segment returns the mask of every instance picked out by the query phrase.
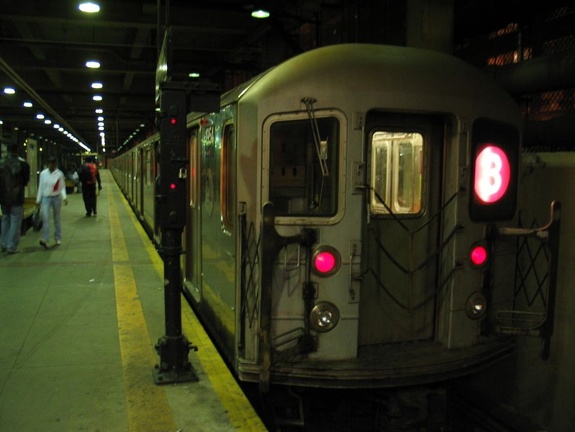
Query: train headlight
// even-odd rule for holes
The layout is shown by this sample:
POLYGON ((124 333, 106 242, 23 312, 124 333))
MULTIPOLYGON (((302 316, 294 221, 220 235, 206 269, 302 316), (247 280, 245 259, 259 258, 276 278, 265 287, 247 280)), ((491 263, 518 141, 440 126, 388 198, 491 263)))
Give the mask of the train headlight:
POLYGON ((480 267, 484 266, 487 262, 489 258, 489 253, 487 248, 485 244, 481 243, 476 243, 472 245, 472 246, 469 252, 469 257, 471 264, 475 267, 480 267))
POLYGON ((487 303, 486 299, 481 293, 475 292, 469 296, 466 302, 465 310, 467 315, 470 319, 477 320, 482 318, 486 315, 487 311, 487 303))
POLYGON ((341 263, 341 258, 339 252, 335 248, 328 246, 322 246, 315 250, 312 256, 312 268, 315 274, 319 276, 325 277, 333 275, 339 270, 341 263))
POLYGON ((313 329, 319 332, 326 332, 332 330, 338 323, 340 315, 338 308, 333 304, 329 302, 318 302, 312 309, 310 318, 310 322, 313 329))

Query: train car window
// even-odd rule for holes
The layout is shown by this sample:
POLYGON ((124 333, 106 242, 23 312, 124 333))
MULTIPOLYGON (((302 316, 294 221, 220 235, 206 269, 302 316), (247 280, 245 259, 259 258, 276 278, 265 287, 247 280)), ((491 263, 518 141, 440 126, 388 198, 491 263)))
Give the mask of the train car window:
POLYGON ((234 206, 235 198, 235 155, 234 151, 235 137, 235 129, 233 124, 228 124, 224 126, 224 130, 222 135, 220 167, 220 203, 222 222, 225 230, 231 231, 234 225, 234 216, 235 210, 234 206))
POLYGON ((309 119, 279 121, 272 124, 270 130, 270 165, 269 198, 274 204, 277 216, 332 216, 336 214, 337 209, 339 158, 339 121, 332 117, 316 118, 319 135, 319 143, 315 141, 312 126, 309 119))
POLYGON ((372 186, 370 204, 372 214, 417 214, 421 212, 422 206, 422 170, 423 136, 419 133, 377 131, 373 134, 371 144, 371 178, 370 182, 372 186))

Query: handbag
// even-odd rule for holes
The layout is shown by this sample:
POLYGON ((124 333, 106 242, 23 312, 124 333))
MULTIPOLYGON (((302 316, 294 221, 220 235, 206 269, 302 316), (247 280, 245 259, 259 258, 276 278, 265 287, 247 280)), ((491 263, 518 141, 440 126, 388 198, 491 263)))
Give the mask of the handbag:
POLYGON ((40 209, 38 207, 32 217, 33 227, 33 231, 37 232, 41 230, 42 229, 43 221, 40 209))

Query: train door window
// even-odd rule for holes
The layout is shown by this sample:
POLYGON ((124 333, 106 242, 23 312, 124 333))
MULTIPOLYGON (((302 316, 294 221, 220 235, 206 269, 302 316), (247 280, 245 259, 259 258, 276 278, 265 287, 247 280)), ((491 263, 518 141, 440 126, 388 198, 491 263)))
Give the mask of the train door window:
POLYGON ((316 113, 315 124, 307 118, 273 122, 270 128, 269 161, 269 199, 274 203, 276 216, 316 216, 320 217, 335 216, 338 207, 339 149, 339 119, 332 117, 318 117, 316 113), (317 134, 313 131, 317 124, 317 134))
POLYGON ((147 145, 144 150, 144 162, 143 179, 143 183, 145 187, 153 186, 154 180, 153 176, 152 157, 152 149, 150 145, 147 145))
POLYGON ((193 209, 197 205, 198 183, 198 128, 196 127, 191 131, 189 139, 190 155, 190 169, 191 173, 190 178, 190 204, 193 209))
POLYGON ((423 137, 420 133, 412 132, 394 132, 378 131, 372 134, 371 143, 371 181, 372 189, 370 195, 370 206, 372 214, 419 214, 422 209, 422 173, 423 137))
POLYGON ((235 195, 235 155, 234 151, 235 139, 235 129, 233 124, 225 124, 222 135, 220 167, 220 204, 223 228, 229 232, 233 228, 235 208, 234 209, 235 195))

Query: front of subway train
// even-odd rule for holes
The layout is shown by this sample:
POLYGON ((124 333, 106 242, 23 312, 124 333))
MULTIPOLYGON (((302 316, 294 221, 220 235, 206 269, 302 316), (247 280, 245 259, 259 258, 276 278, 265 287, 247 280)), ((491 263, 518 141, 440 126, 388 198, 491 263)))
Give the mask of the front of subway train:
MULTIPOLYGON (((243 242, 242 298, 239 373, 243 380, 258 381, 264 391, 273 383, 306 386, 339 387, 393 387, 431 383, 476 372, 508 354, 514 344, 497 323, 495 306, 504 310, 513 300, 515 255, 502 265, 496 258, 514 255, 516 246, 505 226, 515 224, 520 152, 520 115, 513 101, 482 74, 448 55, 406 48, 356 44, 321 48, 292 59, 262 77, 243 97, 238 106, 239 117, 257 119, 258 179, 251 180, 260 191, 252 208, 246 193, 246 213, 258 234, 243 242)), ((239 176, 250 176, 239 167, 239 176)))

